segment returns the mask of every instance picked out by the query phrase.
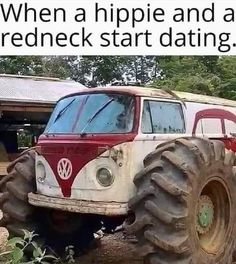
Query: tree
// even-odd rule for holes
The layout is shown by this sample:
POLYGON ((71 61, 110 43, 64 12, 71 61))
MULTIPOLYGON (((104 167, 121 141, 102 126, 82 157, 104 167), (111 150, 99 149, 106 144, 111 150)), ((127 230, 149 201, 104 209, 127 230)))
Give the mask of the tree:
POLYGON ((119 84, 125 85, 129 83, 140 84, 145 84, 151 80, 154 76, 157 77, 157 65, 155 56, 82 56, 79 61, 77 71, 74 72, 74 79, 90 87, 93 86, 105 85, 114 83, 119 84))
POLYGON ((34 75, 52 77, 57 77, 62 79, 71 77, 72 70, 74 62, 77 60, 77 56, 50 56, 46 57, 38 56, 11 56, 9 57, 0 57, 0 73, 10 74, 29 75, 34 75))
POLYGON ((124 61, 124 65, 123 70, 124 68, 124 73, 127 82, 131 82, 136 83, 143 85, 147 84, 149 82, 154 78, 156 78, 159 74, 158 61, 157 56, 128 56, 124 61))
POLYGON ((88 87, 97 86, 103 86, 116 84, 123 85, 133 84, 146 85, 151 85, 155 87, 167 89, 184 91, 219 96, 232 99, 235 98, 236 88, 235 75, 236 77, 236 56, 230 56, 221 57, 213 56, 119 56, 43 56, 12 56, 10 57, 0 57, 0 73, 32 75, 55 77, 66 79, 68 78, 80 82, 88 87))
POLYGON ((79 58, 79 62, 75 68, 73 72, 73 79, 80 82, 89 87, 109 84, 115 81, 119 80, 123 81, 123 67, 124 57, 114 56, 84 56, 79 58))
POLYGON ((76 69, 79 62, 77 56, 49 56, 45 57, 42 57, 42 74, 45 76, 52 77, 56 77, 61 79, 65 79, 69 78, 71 79, 75 79, 74 75, 75 69, 76 69))
POLYGON ((218 65, 218 69, 220 78, 224 81, 234 78, 235 78, 236 74, 236 56, 222 56, 224 57, 220 57, 217 64, 218 65))
POLYGON ((10 57, 0 57, 0 73, 9 74, 32 75, 41 75, 43 74, 42 61, 42 57, 36 56, 12 56, 10 57))
POLYGON ((185 56, 173 57, 167 56, 165 57, 159 57, 160 77, 153 80, 153 85, 160 88, 183 91, 202 94, 213 95, 230 99, 236 99, 236 56, 225 56, 221 57, 211 56, 202 56, 198 57, 190 56, 185 56))
POLYGON ((211 62, 210 58, 205 59, 201 57, 187 56, 180 56, 178 57, 163 57, 159 58, 160 77, 153 81, 153 85, 165 89, 177 90, 182 91, 212 95, 214 94, 215 89, 219 86, 220 80, 218 76, 214 73, 215 66, 212 65, 216 65, 215 59, 211 62))
POLYGON ((216 94, 217 96, 227 98, 232 100, 236 100, 236 77, 234 78, 232 78, 221 83, 216 92, 216 94))

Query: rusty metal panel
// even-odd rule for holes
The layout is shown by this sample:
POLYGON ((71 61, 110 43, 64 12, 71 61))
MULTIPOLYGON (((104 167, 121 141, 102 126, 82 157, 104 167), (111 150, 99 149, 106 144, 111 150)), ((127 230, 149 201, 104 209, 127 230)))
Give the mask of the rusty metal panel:
POLYGON ((93 214, 95 214, 111 216, 126 215, 128 211, 128 204, 126 203, 108 202, 100 202, 86 201, 73 199, 57 198, 31 193, 30 192, 28 196, 29 200, 29 203, 35 206, 42 207, 52 208, 56 210, 60 210, 78 213, 93 214))
POLYGON ((133 95, 144 97, 150 97, 164 99, 168 99, 180 101, 185 102, 192 102, 210 104, 214 105, 231 106, 236 107, 236 101, 216 97, 190 93, 175 91, 158 89, 154 88, 147 87, 131 86, 112 86, 108 87, 101 87, 91 88, 85 91, 89 93, 100 92, 123 93, 127 93, 133 95))
POLYGON ((190 102, 194 102, 207 104, 218 105, 227 106, 231 106, 236 107, 236 101, 230 100, 227 99, 210 96, 203 95, 199 94, 194 94, 190 93, 182 92, 175 91, 175 94, 180 97, 183 101, 190 102))

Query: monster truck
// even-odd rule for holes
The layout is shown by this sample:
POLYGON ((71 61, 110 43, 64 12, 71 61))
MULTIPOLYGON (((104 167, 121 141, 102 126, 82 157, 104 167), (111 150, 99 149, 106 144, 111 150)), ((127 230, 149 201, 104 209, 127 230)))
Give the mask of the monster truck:
POLYGON ((236 130, 236 102, 213 97, 147 88, 132 87, 91 88, 69 96, 59 100, 44 132, 40 137, 36 148, 25 153, 9 165, 7 174, 0 182, 1 193, 0 204, 3 214, 1 225, 7 228, 11 236, 22 235, 22 229, 35 230, 47 245, 59 250, 70 244, 81 250, 87 247, 94 238, 94 233, 102 227, 109 233, 125 221, 124 225, 128 233, 137 235, 139 251, 147 263, 165 263, 186 264, 212 263, 227 264, 232 262, 236 234, 234 222, 236 218, 235 159, 236 142, 232 135, 236 130))

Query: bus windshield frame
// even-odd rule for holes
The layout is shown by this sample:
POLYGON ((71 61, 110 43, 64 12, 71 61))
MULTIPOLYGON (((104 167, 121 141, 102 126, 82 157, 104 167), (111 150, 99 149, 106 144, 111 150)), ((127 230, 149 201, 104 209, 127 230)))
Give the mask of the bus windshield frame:
POLYGON ((134 126, 135 100, 135 96, 122 93, 92 93, 78 94, 62 98, 57 104, 52 114, 44 132, 44 134, 109 134, 117 134, 132 133, 134 126))

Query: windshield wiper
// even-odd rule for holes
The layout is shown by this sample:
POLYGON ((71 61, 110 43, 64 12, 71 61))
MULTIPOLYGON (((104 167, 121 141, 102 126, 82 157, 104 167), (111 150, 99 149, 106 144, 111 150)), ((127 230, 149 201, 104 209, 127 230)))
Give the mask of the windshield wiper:
POLYGON ((58 121, 69 108, 75 100, 75 98, 72 100, 61 110, 60 111, 56 117, 53 123, 54 124, 58 121))
POLYGON ((95 111, 95 112, 85 125, 81 131, 80 134, 84 134, 85 129, 87 128, 90 123, 94 120, 99 113, 107 107, 110 103, 114 101, 114 98, 112 98, 95 111))

